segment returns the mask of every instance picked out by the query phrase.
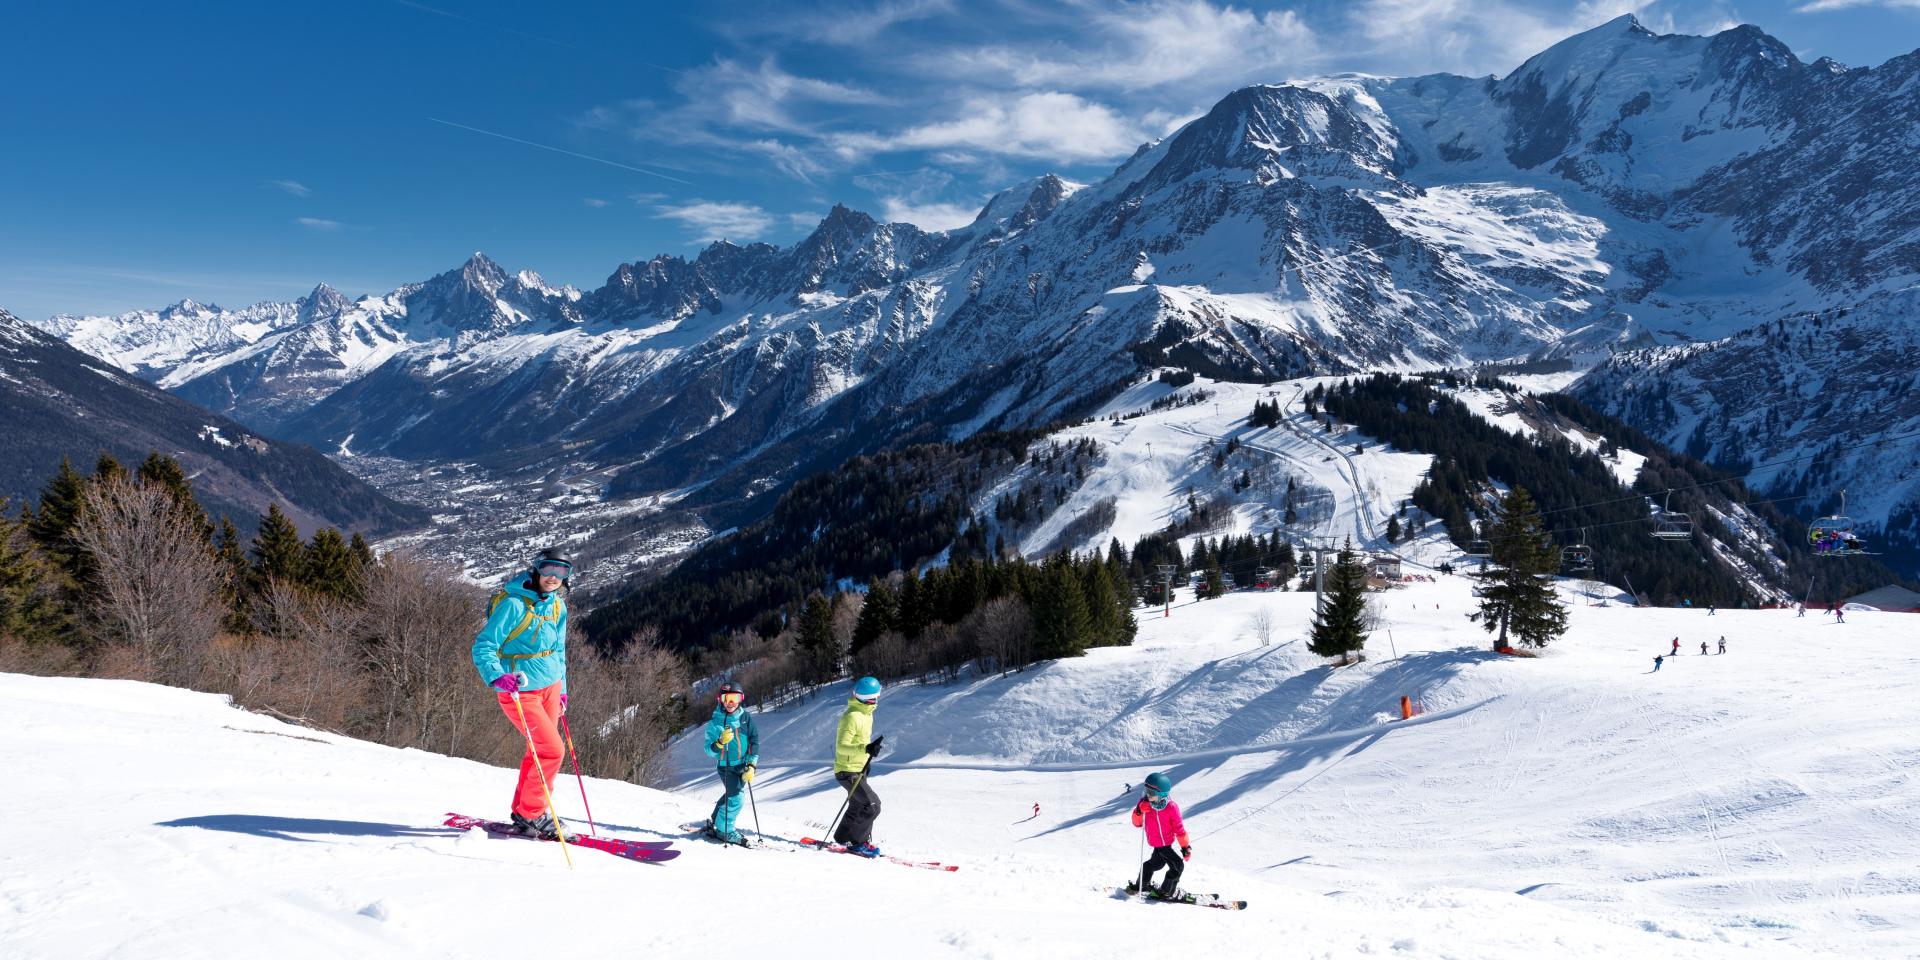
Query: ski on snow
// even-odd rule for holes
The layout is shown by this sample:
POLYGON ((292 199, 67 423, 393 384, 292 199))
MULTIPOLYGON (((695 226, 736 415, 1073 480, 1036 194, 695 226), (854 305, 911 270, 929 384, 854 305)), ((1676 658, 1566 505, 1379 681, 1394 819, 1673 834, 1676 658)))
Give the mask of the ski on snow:
MULTIPOLYGON (((672 841, 643 841, 593 836, 583 836, 569 833, 565 838, 569 844, 603 851, 632 861, 658 863, 674 859, 682 852, 670 848, 672 841)), ((492 835, 538 840, 516 829, 512 824, 453 813, 447 813, 444 826, 460 829, 480 828, 492 835)))
POLYGON ((1116 891, 1118 895, 1130 899, 1139 899, 1145 902, 1193 905, 1229 910, 1243 910, 1247 908, 1247 901, 1222 899, 1218 894, 1195 894, 1182 891, 1175 899, 1166 899, 1150 893, 1143 896, 1123 886, 1116 891))
POLYGON ((742 841, 738 843, 730 843, 712 835, 707 832, 707 824, 704 822, 679 824, 681 830, 687 833, 690 839, 698 839, 721 846, 736 847, 748 849, 761 849, 766 846, 764 837, 757 840, 750 839, 742 835, 742 841))
POLYGON ((946 864, 935 861, 918 861, 895 857, 882 854, 876 857, 866 857, 862 854, 855 853, 851 848, 837 842, 818 840, 807 836, 800 841, 800 845, 817 850, 840 853, 872 859, 882 860, 905 866, 953 873, 959 869, 958 865, 946 864))

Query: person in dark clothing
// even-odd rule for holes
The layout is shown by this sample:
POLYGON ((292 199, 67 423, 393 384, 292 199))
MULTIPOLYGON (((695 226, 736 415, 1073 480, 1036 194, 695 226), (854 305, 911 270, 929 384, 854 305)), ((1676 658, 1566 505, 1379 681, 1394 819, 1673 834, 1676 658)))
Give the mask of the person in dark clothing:
POLYGON ((1658 672, 1663 664, 1664 657, 1660 655, 1656 655, 1654 672, 1658 672))
POLYGON ((1706 641, 1702 641, 1700 645, 1700 651, 1701 655, 1708 655, 1708 644, 1706 641))

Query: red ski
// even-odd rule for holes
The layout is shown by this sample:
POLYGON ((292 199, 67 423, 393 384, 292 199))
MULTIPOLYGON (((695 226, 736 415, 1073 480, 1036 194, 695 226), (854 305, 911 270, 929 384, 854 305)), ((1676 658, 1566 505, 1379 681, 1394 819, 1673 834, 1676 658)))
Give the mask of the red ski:
MULTIPOLYGON (((593 836, 585 836, 569 833, 565 838, 569 844, 603 851, 623 858, 640 862, 660 863, 677 858, 681 852, 670 848, 672 841, 643 841, 593 836)), ((510 824, 452 813, 448 813, 443 825, 459 829, 481 828, 491 835, 532 839, 510 824)))
MULTIPOLYGON (((958 865, 945 864, 935 861, 916 861, 884 855, 867 858, 883 860, 905 866, 948 872, 954 872, 959 869, 958 865)), ((820 850, 865 857, 845 845, 835 842, 818 840, 808 837, 801 840, 801 845, 820 850)))

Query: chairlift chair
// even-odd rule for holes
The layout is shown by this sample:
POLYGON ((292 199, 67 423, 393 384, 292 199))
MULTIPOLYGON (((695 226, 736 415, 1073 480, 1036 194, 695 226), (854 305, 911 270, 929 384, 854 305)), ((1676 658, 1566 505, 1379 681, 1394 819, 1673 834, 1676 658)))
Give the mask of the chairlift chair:
POLYGON ((1693 526, 1690 517, 1683 512, 1669 510, 1671 495, 1671 489, 1663 501, 1663 506, 1654 513, 1656 528, 1652 534, 1655 538, 1666 540, 1686 540, 1691 538, 1693 526))
POLYGON ((1585 543, 1585 533, 1583 528, 1581 542, 1562 549, 1561 560, 1563 569, 1572 573, 1586 573, 1594 570, 1593 549, 1585 543))
POLYGON ((1470 539, 1465 552, 1467 556, 1484 558, 1492 556, 1490 542, 1481 535, 1470 539))
POLYGON ((1846 491, 1842 490, 1840 494, 1840 509, 1835 515, 1817 518, 1809 526, 1809 541, 1815 555, 1827 557, 1862 555, 1867 554, 1862 543, 1855 534, 1855 521, 1845 514, 1845 503, 1846 491))

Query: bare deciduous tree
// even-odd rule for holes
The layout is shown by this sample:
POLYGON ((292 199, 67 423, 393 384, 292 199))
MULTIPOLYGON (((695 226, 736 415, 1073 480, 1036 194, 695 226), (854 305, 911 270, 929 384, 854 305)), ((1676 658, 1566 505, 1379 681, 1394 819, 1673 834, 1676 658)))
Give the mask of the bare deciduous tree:
POLYGON ((570 695, 569 718, 581 766, 597 776, 617 778, 644 785, 661 786, 667 778, 667 740, 685 724, 688 714, 687 693, 691 680, 683 661, 658 643, 658 632, 651 627, 643 629, 619 654, 607 658, 586 647, 570 653, 568 679, 570 695))
POLYGON ((184 685, 194 685, 200 658, 218 630, 223 613, 221 596, 223 565, 217 563, 210 545, 201 538, 198 521, 164 488, 123 478, 113 478, 89 485, 83 495, 80 519, 73 533, 74 541, 89 553, 95 567, 87 599, 94 626, 102 638, 136 652, 149 678, 184 685))
POLYGON ((485 593, 459 581, 450 568, 406 554, 386 554, 369 577, 362 627, 365 659, 381 697, 377 739, 381 742, 459 755, 486 756, 461 741, 482 717, 498 712, 498 703, 484 692, 472 666, 470 647, 485 616, 485 593))
POLYGON ((1276 630, 1276 620, 1271 610, 1263 608, 1252 615, 1247 622, 1247 628, 1249 632, 1263 647, 1271 643, 1276 630))
POLYGON ((982 605, 963 619, 960 629, 970 640, 978 655, 988 662, 982 664, 982 668, 1004 672, 1020 669, 1032 661, 1032 620, 1026 605, 1017 598, 1009 596, 996 598, 982 605))

